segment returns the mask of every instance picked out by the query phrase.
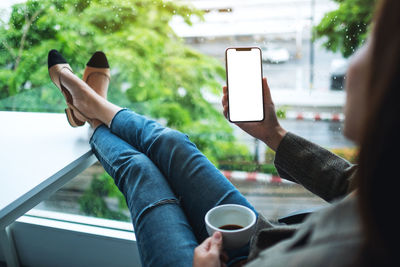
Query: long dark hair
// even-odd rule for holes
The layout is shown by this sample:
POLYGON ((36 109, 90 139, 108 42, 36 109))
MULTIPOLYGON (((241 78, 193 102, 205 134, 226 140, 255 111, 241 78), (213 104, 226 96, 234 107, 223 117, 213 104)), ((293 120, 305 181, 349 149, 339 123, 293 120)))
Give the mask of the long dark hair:
POLYGON ((371 43, 372 53, 369 70, 369 80, 366 97, 367 111, 365 118, 363 135, 360 142, 359 167, 357 174, 357 180, 359 191, 359 206, 366 240, 361 259, 362 265, 367 266, 395 266, 400 259, 399 243, 400 239, 400 225, 397 219, 400 208, 400 69, 400 0, 383 0, 378 2, 375 14, 371 43))

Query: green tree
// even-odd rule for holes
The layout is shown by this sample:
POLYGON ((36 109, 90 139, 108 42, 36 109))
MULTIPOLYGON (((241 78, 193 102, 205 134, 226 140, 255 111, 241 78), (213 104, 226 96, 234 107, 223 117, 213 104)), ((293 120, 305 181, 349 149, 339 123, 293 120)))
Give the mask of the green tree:
POLYGON ((169 25, 172 18, 178 16, 190 25, 193 17, 202 18, 202 12, 172 1, 149 0, 29 0, 25 3, 13 5, 10 20, 0 22, 0 100, 0 109, 38 111, 62 112, 65 104, 61 94, 51 82, 47 72, 47 52, 52 49, 58 49, 68 61, 76 74, 81 75, 86 62, 94 51, 101 50, 105 52, 110 61, 112 77, 109 90, 109 99, 122 106, 131 108, 139 113, 164 121, 166 125, 187 133, 198 146, 214 163, 227 157, 227 152, 246 157, 248 152, 243 145, 235 144, 232 130, 221 113, 203 98, 204 93, 220 94, 221 90, 220 81, 224 79, 225 72, 221 63, 194 50, 185 45, 183 40, 177 36, 169 25))
POLYGON ((314 39, 323 38, 324 42, 323 45, 329 50, 335 52, 340 51, 344 57, 348 57, 354 53, 356 49, 362 45, 367 36, 369 29, 376 0, 332 0, 338 3, 339 7, 335 10, 327 13, 316 27, 314 27, 314 39))
POLYGON ((105 172, 98 175, 94 175, 93 179, 91 182, 90 186, 79 199, 80 208, 82 212, 88 215, 105 218, 117 220, 129 221, 130 217, 125 214, 129 212, 125 198, 115 185, 113 179, 105 172), (118 207, 112 209, 107 205, 106 198, 116 198, 118 201, 118 207))

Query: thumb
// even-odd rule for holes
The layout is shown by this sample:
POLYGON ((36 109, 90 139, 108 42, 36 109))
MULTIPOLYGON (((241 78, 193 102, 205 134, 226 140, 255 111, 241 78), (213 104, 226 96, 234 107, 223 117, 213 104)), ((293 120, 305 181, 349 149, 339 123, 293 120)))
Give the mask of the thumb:
POLYGON ((218 252, 219 253, 222 249, 222 235, 219 231, 213 233, 211 241, 210 251, 218 252))
POLYGON ((262 80, 262 84, 264 93, 264 102, 265 104, 269 103, 273 103, 270 91, 269 85, 268 85, 266 77, 265 76, 262 80))

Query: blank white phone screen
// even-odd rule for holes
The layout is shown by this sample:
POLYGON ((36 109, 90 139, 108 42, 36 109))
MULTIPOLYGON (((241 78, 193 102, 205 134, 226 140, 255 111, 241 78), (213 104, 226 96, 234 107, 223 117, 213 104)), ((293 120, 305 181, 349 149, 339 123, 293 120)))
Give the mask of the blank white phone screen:
POLYGON ((253 121, 260 121, 264 119, 263 99, 262 90, 262 78, 261 55, 260 49, 256 48, 235 50, 235 48, 229 48, 226 52, 227 74, 228 95, 229 109, 229 119, 234 122, 253 121))

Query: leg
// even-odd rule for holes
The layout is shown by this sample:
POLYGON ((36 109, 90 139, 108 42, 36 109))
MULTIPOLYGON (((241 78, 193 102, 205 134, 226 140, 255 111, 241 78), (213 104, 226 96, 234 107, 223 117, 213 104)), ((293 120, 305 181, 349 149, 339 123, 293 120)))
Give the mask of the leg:
POLYGON ((70 90, 77 108, 86 116, 92 119, 96 119, 110 127, 113 121, 111 130, 131 145, 137 148, 154 162, 165 176, 177 195, 182 199, 182 205, 199 241, 203 241, 207 236, 204 224, 204 215, 211 208, 219 204, 230 203, 242 204, 255 210, 248 202, 207 159, 186 136, 178 132, 163 127, 156 123, 134 113, 124 110, 95 94, 89 92, 91 88, 69 72, 63 72, 62 79, 63 84, 70 90))
MULTIPOLYGON (((96 127, 102 123, 108 125, 114 116, 121 108, 115 105, 108 101, 104 98, 99 95, 87 84, 80 79, 74 74, 70 71, 66 69, 62 69, 60 76, 60 81, 63 86, 71 93, 73 100, 74 105, 76 109, 91 121, 96 123, 96 127)), ((92 80, 87 82, 92 86, 100 86, 92 80)), ((108 86, 108 84, 104 84, 101 86, 108 86)))
POLYGON ((115 180, 116 184, 124 195, 131 213, 140 254, 143 266, 192 266, 194 248, 198 245, 184 213, 179 205, 179 201, 174 194, 163 176, 159 170, 148 157, 138 151, 130 145, 110 132, 108 128, 103 125, 97 128, 92 137, 90 142, 95 154, 106 170, 115 180))
POLYGON ((133 112, 126 110, 120 110, 111 122, 111 131, 145 154, 155 163, 166 178, 171 187, 180 199, 185 212, 199 242, 202 242, 208 235, 205 228, 204 217, 207 211, 216 205, 232 203, 244 205, 254 210, 250 203, 240 193, 222 174, 196 147, 187 136, 177 131, 166 128, 155 122, 133 112))
POLYGON ((225 178, 208 160, 185 135, 176 131, 163 127, 157 123, 135 113, 122 109, 96 94, 89 86, 68 70, 62 72, 60 79, 64 86, 68 88, 73 96, 76 107, 86 116, 92 119, 97 119, 101 122, 111 127, 111 131, 149 157, 158 167, 167 179, 176 194, 182 199, 183 207, 194 229, 199 241, 204 240, 207 236, 204 224, 204 215, 208 210, 216 205, 227 203, 241 204, 253 208, 248 202, 225 178))

